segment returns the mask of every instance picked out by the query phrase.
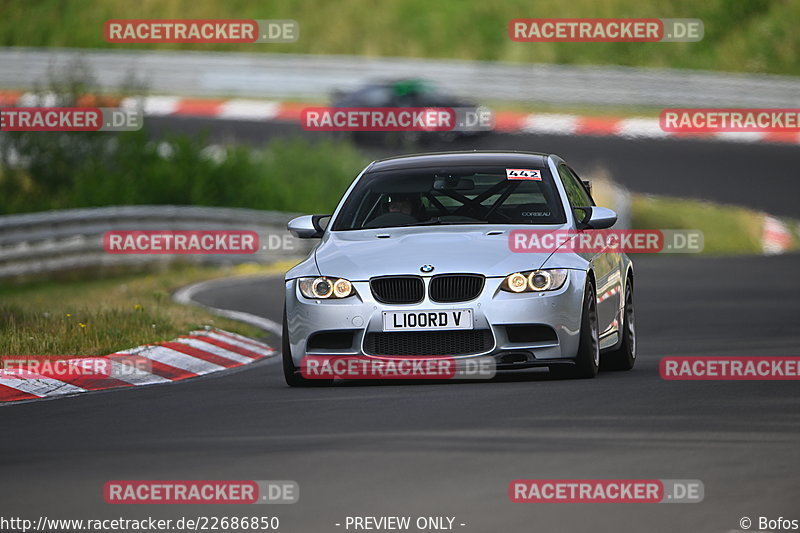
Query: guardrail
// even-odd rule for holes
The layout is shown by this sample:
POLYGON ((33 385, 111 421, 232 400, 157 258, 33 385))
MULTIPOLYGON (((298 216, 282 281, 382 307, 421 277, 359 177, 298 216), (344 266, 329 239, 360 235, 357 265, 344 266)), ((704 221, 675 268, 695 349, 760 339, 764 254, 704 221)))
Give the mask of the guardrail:
POLYGON ((153 206, 124 206, 61 210, 27 214, 0 216, 0 278, 47 273, 64 270, 155 263, 168 263, 179 259, 204 264, 224 265, 251 262, 264 262, 307 254, 315 242, 293 238, 286 228, 286 224, 295 214, 234 208, 157 205, 153 206), (242 254, 108 254, 103 247, 103 235, 110 230, 159 230, 166 231, 189 230, 237 230, 258 232, 261 248, 257 253, 242 254))
POLYGON ((374 78, 422 77, 432 80, 452 93, 480 100, 503 100, 547 103, 551 104, 678 107, 800 107, 800 78, 788 76, 722 73, 689 70, 503 63, 499 62, 258 53, 137 51, 74 49, 0 48, 0 87, 22 89, 47 86, 49 75, 73 68, 77 60, 87 66, 98 83, 107 90, 116 89, 135 78, 156 94, 211 96, 237 96, 253 98, 324 98, 335 89, 348 90, 374 78))

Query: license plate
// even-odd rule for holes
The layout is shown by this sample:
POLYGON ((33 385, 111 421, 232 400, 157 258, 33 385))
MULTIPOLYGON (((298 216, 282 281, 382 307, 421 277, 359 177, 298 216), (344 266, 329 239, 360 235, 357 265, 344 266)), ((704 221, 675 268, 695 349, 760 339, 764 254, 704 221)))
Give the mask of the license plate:
POLYGON ((458 310, 416 311, 389 311, 383 312, 383 321, 384 331, 420 331, 466 329, 473 329, 472 309, 456 309, 458 310))

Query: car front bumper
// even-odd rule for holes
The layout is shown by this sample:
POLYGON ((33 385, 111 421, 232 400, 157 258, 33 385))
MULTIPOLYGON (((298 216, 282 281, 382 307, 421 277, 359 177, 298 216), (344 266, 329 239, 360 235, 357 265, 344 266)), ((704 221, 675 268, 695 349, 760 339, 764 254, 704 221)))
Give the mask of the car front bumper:
POLYGON ((300 293, 297 279, 286 280, 286 312, 292 358, 295 366, 300 368, 302 357, 314 355, 345 355, 390 358, 392 354, 378 353, 366 346, 367 336, 371 334, 394 335, 383 331, 383 311, 438 311, 456 309, 472 309, 473 331, 486 331, 486 341, 467 354, 463 348, 453 353, 439 353, 431 355, 446 355, 458 358, 492 358, 499 369, 541 366, 550 363, 568 363, 575 357, 578 347, 583 296, 587 273, 579 270, 569 270, 568 280, 559 290, 539 293, 512 293, 499 290, 504 278, 486 278, 484 288, 478 298, 468 302, 440 303, 431 301, 428 296, 429 277, 423 277, 426 297, 418 304, 400 305, 383 304, 374 298, 368 281, 352 282, 357 294, 348 298, 337 300, 308 299, 300 293), (532 325, 536 328, 524 328, 532 325))

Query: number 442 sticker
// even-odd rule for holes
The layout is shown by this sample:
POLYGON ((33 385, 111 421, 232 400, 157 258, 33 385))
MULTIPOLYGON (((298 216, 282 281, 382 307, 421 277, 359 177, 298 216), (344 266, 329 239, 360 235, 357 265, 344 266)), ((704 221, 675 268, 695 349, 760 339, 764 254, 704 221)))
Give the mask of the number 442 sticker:
POLYGON ((507 179, 512 180, 532 180, 541 181, 541 170, 523 169, 506 169, 507 179))

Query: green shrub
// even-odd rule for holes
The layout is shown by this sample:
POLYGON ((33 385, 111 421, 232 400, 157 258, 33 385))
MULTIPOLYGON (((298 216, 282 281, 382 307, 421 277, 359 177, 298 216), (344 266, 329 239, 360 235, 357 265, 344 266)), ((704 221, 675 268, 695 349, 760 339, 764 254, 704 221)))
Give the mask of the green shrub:
POLYGON ((275 141, 260 149, 237 146, 208 148, 202 137, 173 136, 159 142, 150 140, 145 130, 136 132, 112 133, 101 132, 79 133, 7 133, 0 149, 3 163, 0 173, 0 194, 5 199, 0 206, 0 214, 6 214, 56 209, 113 205, 167 204, 242 207, 269 210, 296 211, 329 211, 366 161, 349 143, 330 141, 313 143, 300 139, 275 141), (12 164, 10 153, 16 153, 17 164, 12 164))

